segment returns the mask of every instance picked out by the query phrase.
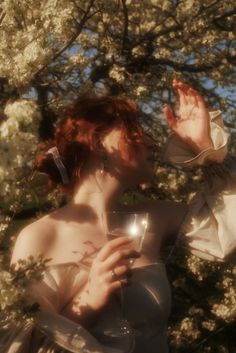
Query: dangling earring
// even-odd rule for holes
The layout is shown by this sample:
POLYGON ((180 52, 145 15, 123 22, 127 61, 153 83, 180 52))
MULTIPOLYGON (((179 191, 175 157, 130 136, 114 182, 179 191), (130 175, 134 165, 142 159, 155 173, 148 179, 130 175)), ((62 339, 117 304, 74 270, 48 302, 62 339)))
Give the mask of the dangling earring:
POLYGON ((103 155, 101 163, 100 172, 100 174, 103 174, 106 169, 107 160, 108 160, 107 156, 105 155, 103 155))

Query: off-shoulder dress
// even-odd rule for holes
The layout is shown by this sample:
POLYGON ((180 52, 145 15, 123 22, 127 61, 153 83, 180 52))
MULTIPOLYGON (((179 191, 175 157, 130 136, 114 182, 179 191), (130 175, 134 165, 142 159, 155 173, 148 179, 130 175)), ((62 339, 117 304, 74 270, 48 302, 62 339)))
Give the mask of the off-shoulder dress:
MULTIPOLYGON (((128 337, 116 338, 109 335, 110 328, 115 325, 116 319, 120 314, 120 305, 113 297, 107 306, 91 329, 86 329, 81 325, 63 316, 61 312, 68 302, 82 289, 88 278, 89 268, 79 263, 69 262, 50 265, 45 270, 43 280, 32 287, 32 292, 40 306, 40 310, 33 321, 20 325, 15 325, 5 328, 0 328, 0 353, 63 353, 67 352, 82 353, 168 353, 168 347, 166 333, 166 329, 171 303, 171 295, 164 262, 158 262, 138 268, 135 267, 131 286, 124 289, 125 309, 128 319, 140 334, 133 338, 128 337)), ((179 232, 191 251, 196 255, 206 259, 224 261, 236 250, 236 224, 235 220, 236 198, 236 164, 233 158, 227 156, 227 143, 228 137, 223 127, 220 112, 211 112, 211 136, 214 143, 214 148, 202 152, 195 157, 187 145, 177 139, 175 135, 170 136, 164 152, 164 158, 169 161, 180 165, 184 167, 203 166, 206 178, 197 195, 189 206, 189 210, 179 232)))

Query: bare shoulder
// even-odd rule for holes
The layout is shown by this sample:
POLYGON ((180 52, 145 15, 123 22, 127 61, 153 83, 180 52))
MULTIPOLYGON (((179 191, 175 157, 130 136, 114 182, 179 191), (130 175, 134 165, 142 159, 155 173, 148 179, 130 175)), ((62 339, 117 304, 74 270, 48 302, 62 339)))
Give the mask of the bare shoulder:
POLYGON ((11 263, 16 263, 20 259, 26 259, 30 256, 36 257, 40 254, 46 257, 48 251, 52 245, 54 241, 56 236, 56 232, 54 224, 45 216, 31 223, 22 229, 18 235, 16 240, 11 259, 11 263))

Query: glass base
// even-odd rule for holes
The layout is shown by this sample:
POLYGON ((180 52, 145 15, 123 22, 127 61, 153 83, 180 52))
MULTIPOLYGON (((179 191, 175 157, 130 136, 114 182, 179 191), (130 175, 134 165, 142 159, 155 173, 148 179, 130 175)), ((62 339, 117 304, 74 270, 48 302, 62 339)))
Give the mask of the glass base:
POLYGON ((140 333, 139 331, 134 329, 126 319, 118 319, 116 325, 108 329, 104 332, 105 335, 116 338, 123 337, 135 337, 140 335, 140 333))

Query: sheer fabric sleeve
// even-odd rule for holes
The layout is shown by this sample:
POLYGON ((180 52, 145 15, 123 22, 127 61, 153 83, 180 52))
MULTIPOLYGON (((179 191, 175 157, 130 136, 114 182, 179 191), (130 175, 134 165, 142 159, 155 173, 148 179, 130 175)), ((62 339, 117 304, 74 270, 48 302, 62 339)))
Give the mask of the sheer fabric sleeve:
POLYGON ((61 314, 61 309, 76 293, 82 289, 88 277, 88 272, 83 269, 83 267, 76 263, 68 263, 49 266, 45 271, 42 281, 31 287, 29 295, 40 305, 40 309, 32 320, 20 322, 6 322, 5 326, 0 326, 0 353, 74 353, 123 353, 121 350, 101 344, 88 329, 84 327, 78 322, 72 321, 61 314))
POLYGON ((204 259, 221 261, 226 260, 236 251, 236 159, 227 154, 228 136, 224 129, 223 122, 220 111, 215 111, 210 114, 211 137, 215 148, 208 149, 196 155, 189 149, 188 145, 179 140, 176 135, 171 135, 167 142, 164 154, 164 160, 186 168, 190 168, 202 166, 204 175, 204 181, 195 197, 189 205, 189 210, 183 223, 180 230, 181 238, 190 248, 192 253, 204 259))

